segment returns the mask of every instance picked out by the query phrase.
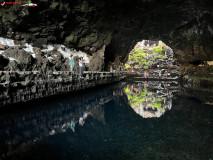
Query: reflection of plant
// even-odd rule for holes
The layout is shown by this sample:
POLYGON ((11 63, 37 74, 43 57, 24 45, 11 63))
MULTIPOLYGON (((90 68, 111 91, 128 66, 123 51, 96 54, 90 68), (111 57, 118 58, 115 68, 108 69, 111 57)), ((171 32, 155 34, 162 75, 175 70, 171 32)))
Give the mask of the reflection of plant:
POLYGON ((153 107, 158 108, 159 108, 163 105, 162 104, 158 102, 154 102, 153 105, 153 107))
POLYGON ((147 88, 143 88, 142 90, 138 89, 140 87, 134 87, 131 91, 128 87, 124 89, 124 90, 127 95, 130 105, 134 110, 134 111, 142 116, 146 116, 143 114, 147 113, 145 114, 149 113, 151 115, 156 115, 152 117, 160 117, 166 110, 165 106, 163 104, 165 103, 166 97, 158 97, 157 98, 156 93, 150 91, 149 92, 147 88), (135 90, 138 90, 137 94, 136 92, 135 94, 135 90))
POLYGON ((155 99, 158 101, 163 101, 167 98, 163 97, 160 97, 155 99))
POLYGON ((139 96, 141 95, 134 94, 132 98, 133 101, 136 102, 144 102, 145 100, 146 99, 139 96))

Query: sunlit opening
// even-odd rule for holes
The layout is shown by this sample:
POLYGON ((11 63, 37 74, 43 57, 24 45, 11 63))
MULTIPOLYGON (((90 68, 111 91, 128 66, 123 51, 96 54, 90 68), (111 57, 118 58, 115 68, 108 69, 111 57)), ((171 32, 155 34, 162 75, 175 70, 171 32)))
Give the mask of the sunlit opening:
POLYGON ((173 58, 174 54, 173 55, 173 51, 171 48, 161 41, 154 41, 144 40, 142 41, 137 43, 134 48, 129 54, 128 60, 125 65, 125 69, 130 73, 140 75, 144 78, 165 79, 178 79, 179 77, 179 67, 175 62, 173 58))
POLYGON ((161 41, 154 41, 144 40, 137 43, 133 49, 129 54, 128 60, 125 65, 126 70, 130 75, 137 76, 133 78, 139 78, 147 80, 153 80, 151 81, 141 81, 136 85, 130 85, 126 87, 125 92, 127 96, 130 105, 136 113, 145 118, 161 117, 164 113, 172 108, 172 100, 173 92, 176 92, 178 87, 178 82, 174 82, 179 78, 179 67, 176 63, 174 59, 174 54, 172 49, 167 45, 161 41))

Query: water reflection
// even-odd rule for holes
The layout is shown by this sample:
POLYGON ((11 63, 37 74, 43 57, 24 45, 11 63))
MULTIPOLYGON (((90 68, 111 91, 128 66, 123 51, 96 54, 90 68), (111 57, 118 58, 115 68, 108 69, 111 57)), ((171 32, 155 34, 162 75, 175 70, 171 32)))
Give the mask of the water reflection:
MULTIPOLYGON (((20 110, 8 113, 6 112, 2 113, 2 108, 0 108, 0 159, 31 159, 35 160, 58 159, 68 160, 73 159, 101 159, 105 160, 112 159, 144 159, 148 160, 159 159, 163 159, 167 160, 174 159, 180 160, 185 158, 187 154, 189 159, 213 159, 212 153, 213 117, 213 107, 199 103, 193 99, 174 96, 179 86, 176 82, 140 82, 132 83, 122 82, 114 85, 92 90, 87 92, 68 96, 57 100, 51 100, 51 102, 39 103, 37 101, 29 105, 35 105, 35 108, 20 110), (129 105, 128 99, 128 95, 132 96, 131 102, 134 103, 133 99, 140 101, 134 105, 137 106, 144 105, 143 110, 156 117, 170 109, 172 109, 159 119, 153 118, 144 119, 137 115, 129 105)), ((138 114, 140 110, 136 107, 138 114)))
POLYGON ((46 102, 43 104, 38 104, 37 101, 34 104, 30 103, 31 109, 27 105, 28 110, 25 110, 21 112, 18 109, 12 113, 5 113, 0 115, 0 159, 4 158, 18 152, 25 150, 36 143, 42 141, 48 137, 57 135, 66 132, 71 133, 76 132, 76 128, 84 127, 88 117, 91 117, 97 120, 103 124, 105 124, 105 120, 104 111, 103 105, 113 99, 120 95, 123 85, 122 83, 106 88, 103 93, 100 89, 86 93, 82 93, 78 95, 64 98, 60 100, 50 102, 46 102))
POLYGON ((146 118, 161 117, 166 111, 171 110, 172 106, 172 101, 173 93, 178 91, 179 85, 177 82, 167 81, 168 82, 163 81, 153 82, 155 81, 148 82, 144 81, 146 82, 141 82, 127 85, 127 86, 124 90, 127 95, 130 106, 134 109, 135 112, 144 118, 146 118))
POLYGON ((119 98, 125 98, 124 94, 126 94, 130 104, 134 111, 145 118, 159 117, 172 108, 172 94, 177 91, 178 84, 170 82, 140 82, 131 84, 124 82, 112 86, 105 88, 103 93, 102 89, 101 89, 78 96, 73 96, 70 98, 65 98, 58 101, 49 102, 42 104, 32 104, 32 109, 21 112, 18 111, 12 114, 8 113, 0 115, 0 157, 4 157, 20 151, 20 146, 24 146, 27 148, 37 142, 42 141, 48 137, 63 133, 76 133, 76 128, 83 128, 87 122, 89 116, 105 125, 105 111, 103 106, 113 101, 118 105, 124 106, 129 104, 126 104, 119 98))

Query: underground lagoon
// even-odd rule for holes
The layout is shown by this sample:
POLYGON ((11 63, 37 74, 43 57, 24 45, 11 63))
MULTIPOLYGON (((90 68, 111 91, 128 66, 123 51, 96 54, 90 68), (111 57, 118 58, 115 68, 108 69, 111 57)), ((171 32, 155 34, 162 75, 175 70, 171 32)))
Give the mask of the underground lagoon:
POLYGON ((78 159, 111 159, 178 160, 213 160, 213 154, 213 10, 213 2, 209 0, 202 1, 182 0, 134 0, 130 1, 94 0, 49 1, 45 0, 36 1, 32 0, 27 2, 1 2, 0 13, 0 160, 15 160, 30 159, 34 160, 47 159, 61 160, 78 159))

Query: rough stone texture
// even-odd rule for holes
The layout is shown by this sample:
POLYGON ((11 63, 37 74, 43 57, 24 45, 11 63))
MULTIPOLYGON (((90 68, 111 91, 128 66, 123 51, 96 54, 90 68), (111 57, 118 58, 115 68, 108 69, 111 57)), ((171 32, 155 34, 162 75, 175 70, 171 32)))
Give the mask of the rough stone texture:
POLYGON ((19 64, 17 61, 9 61, 9 63, 7 67, 6 66, 6 71, 8 68, 8 70, 12 71, 16 71, 23 70, 21 68, 23 67, 20 65, 19 64))
POLYGON ((198 76, 202 77, 205 76, 203 77, 210 78, 211 80, 213 73, 213 66, 206 65, 202 65, 196 66, 198 65, 189 64, 191 65, 182 65, 181 68, 181 73, 183 73, 185 75, 193 76, 200 77, 198 76))
POLYGON ((20 102, 21 101, 27 101, 49 96, 57 94, 69 92, 83 89, 91 87, 98 85, 110 83, 117 81, 119 81, 125 77, 125 74, 120 72, 119 73, 103 72, 84 72, 83 75, 84 78, 80 78, 80 75, 77 73, 65 71, 60 71, 48 72, 47 74, 43 74, 43 72, 36 71, 14 72, 2 71, 0 74, 0 87, 2 92, 0 94, 0 107, 7 104, 20 102), (10 91, 11 93, 9 96, 8 91, 10 91), (12 96, 12 92, 15 93, 12 96))
POLYGON ((5 55, 5 57, 11 57, 15 58, 17 62, 20 66, 20 69, 23 70, 30 70, 32 69, 33 59, 32 55, 31 54, 27 52, 22 49, 16 48, 10 48, 8 49, 1 54, 5 55))
POLYGON ((36 59, 35 64, 36 64, 35 68, 40 67, 41 67, 42 71, 43 70, 47 69, 50 63, 51 62, 47 61, 49 60, 43 57, 42 56, 41 54, 37 54, 36 57, 36 59))
POLYGON ((89 70, 92 71, 102 71, 104 68, 104 58, 105 46, 103 46, 102 49, 98 50, 95 54, 93 54, 92 60, 91 58, 90 63, 89 70))
POLYGON ((193 63, 198 61, 213 60, 213 1, 209 0, 199 0, 195 1, 189 0, 173 0, 172 2, 168 0, 134 0, 130 1, 122 0, 117 1, 107 0, 101 0, 97 1, 91 0, 78 0, 50 2, 45 0, 36 1, 39 7, 35 8, 24 8, 19 5, 9 5, 0 8, 0 36, 15 37, 21 39, 25 42, 32 42, 39 47, 44 43, 48 43, 48 41, 57 41, 57 43, 65 43, 66 46, 81 50, 91 54, 95 53, 104 45, 106 45, 105 58, 106 65, 119 56, 121 61, 125 61, 126 56, 138 41, 144 39, 157 40, 161 40, 171 47, 175 52, 177 60, 181 63, 193 63))
POLYGON ((33 57, 31 52, 27 52, 23 50, 24 46, 13 46, 15 47, 10 47, 4 51, 0 57, 0 71, 40 71, 44 72, 55 71, 68 71, 69 69, 67 58, 64 58, 62 54, 59 52, 55 50, 50 51, 43 53, 42 53, 40 48, 33 48, 34 52, 35 52, 34 57, 33 57))

